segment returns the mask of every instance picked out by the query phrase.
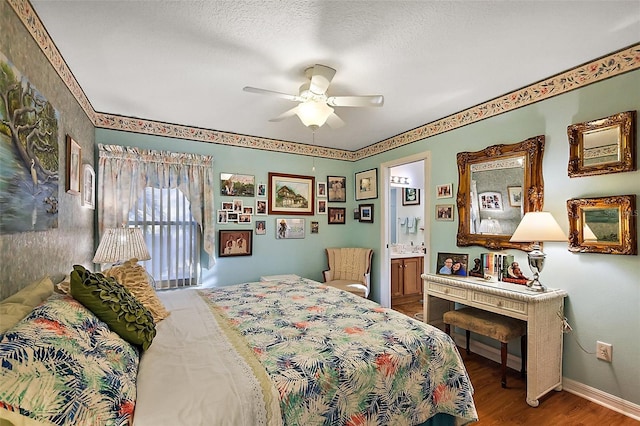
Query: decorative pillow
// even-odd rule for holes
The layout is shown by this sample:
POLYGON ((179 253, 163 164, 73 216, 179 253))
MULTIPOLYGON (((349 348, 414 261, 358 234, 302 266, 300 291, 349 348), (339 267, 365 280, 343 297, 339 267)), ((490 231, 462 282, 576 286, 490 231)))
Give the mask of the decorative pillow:
POLYGON ((2 334, 19 322, 21 320, 38 305, 49 297, 53 292, 53 283, 49 277, 43 277, 43 278, 30 284, 11 296, 0 302, 0 334, 2 334))
POLYGON ((133 258, 121 265, 115 266, 110 269, 103 272, 105 276, 115 278, 118 282, 128 289, 132 295, 150 311, 156 324, 170 314, 157 296, 149 281, 148 275, 144 267, 138 264, 138 259, 133 258))
POLYGON ((82 265, 74 265, 74 269, 71 273, 71 295, 91 311, 121 337, 130 343, 140 346, 145 350, 149 347, 156 333, 155 326, 151 313, 138 301, 131 294, 126 288, 118 283, 114 278, 106 277, 102 274, 89 272, 82 265))
POLYGON ((139 351, 109 329, 107 325, 69 295, 54 294, 46 301, 37 307, 22 321, 6 333, 0 341, 0 419, 8 419, 15 425, 37 424, 74 425, 120 425, 131 424, 136 400, 136 380, 139 361, 139 351))

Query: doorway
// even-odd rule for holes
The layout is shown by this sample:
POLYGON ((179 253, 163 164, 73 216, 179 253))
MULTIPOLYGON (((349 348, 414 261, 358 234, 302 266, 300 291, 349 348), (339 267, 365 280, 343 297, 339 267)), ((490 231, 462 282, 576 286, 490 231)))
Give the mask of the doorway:
POLYGON ((392 303, 406 301, 420 302, 421 298, 422 281, 419 275, 429 268, 429 260, 423 251, 429 251, 430 195, 429 185, 430 177, 430 152, 424 152, 418 154, 381 164, 381 237, 381 268, 380 303, 386 307, 391 307, 392 303), (403 278, 408 278, 406 285, 403 278), (392 281, 395 287, 392 291, 392 281))

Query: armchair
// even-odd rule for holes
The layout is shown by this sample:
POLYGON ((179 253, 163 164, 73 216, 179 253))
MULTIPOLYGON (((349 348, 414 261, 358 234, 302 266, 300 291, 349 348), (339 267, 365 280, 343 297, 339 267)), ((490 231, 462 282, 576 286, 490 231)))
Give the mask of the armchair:
POLYGON ((370 291, 370 273, 373 250, 366 248, 327 248, 325 250, 328 262, 328 269, 323 272, 323 277, 326 284, 361 296, 367 298, 370 291))

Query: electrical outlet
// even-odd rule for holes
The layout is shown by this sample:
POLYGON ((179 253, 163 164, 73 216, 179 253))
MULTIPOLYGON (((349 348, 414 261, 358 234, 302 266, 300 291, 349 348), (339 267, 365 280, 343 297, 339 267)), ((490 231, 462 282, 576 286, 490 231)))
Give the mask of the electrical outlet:
POLYGON ((608 343, 597 341, 597 358, 604 361, 608 362, 612 362, 612 345, 608 343))

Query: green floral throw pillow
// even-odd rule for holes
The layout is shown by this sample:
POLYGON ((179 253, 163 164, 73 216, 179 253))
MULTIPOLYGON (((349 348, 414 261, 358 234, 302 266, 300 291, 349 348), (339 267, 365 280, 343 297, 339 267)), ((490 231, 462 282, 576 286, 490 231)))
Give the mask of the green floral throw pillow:
POLYGON ((151 313, 139 302, 134 298, 128 290, 113 278, 106 277, 100 273, 92 273, 80 265, 74 265, 74 269, 71 273, 71 295, 83 305, 90 310, 112 330, 125 340, 146 350, 151 344, 156 332, 155 325, 151 313))

